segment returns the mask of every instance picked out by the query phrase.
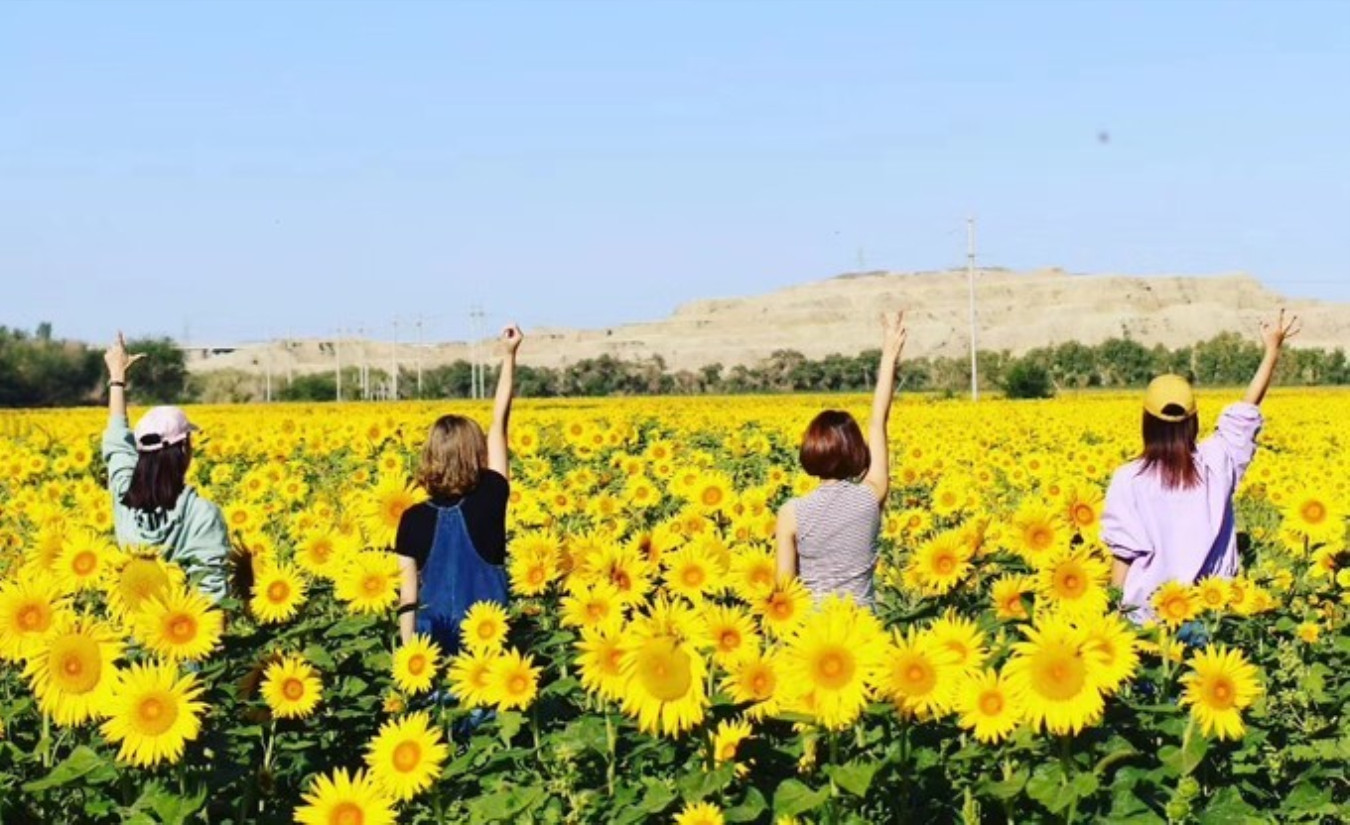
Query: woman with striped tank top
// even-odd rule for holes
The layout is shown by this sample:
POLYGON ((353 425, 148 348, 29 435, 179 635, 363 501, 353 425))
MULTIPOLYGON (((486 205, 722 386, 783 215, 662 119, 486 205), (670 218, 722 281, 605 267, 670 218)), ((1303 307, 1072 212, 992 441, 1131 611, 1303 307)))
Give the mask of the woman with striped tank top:
POLYGON ((902 312, 883 314, 883 346, 866 441, 855 418, 845 411, 827 410, 816 416, 806 431, 799 453, 804 471, 822 481, 813 493, 787 502, 779 511, 777 529, 777 569, 782 580, 797 575, 818 602, 830 593, 852 598, 859 606, 872 607, 874 599, 873 577, 878 557, 877 543, 882 508, 889 492, 888 421, 894 393, 895 372, 907 335, 902 312))

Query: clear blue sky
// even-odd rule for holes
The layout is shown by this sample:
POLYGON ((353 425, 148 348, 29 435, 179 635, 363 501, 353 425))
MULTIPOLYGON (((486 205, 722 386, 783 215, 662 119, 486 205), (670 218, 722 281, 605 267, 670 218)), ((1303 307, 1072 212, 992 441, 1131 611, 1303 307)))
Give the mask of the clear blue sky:
POLYGON ((231 341, 276 334, 322 334, 357 323, 386 338, 393 318, 425 314, 429 336, 462 337, 469 303, 483 302, 492 320, 583 327, 663 316, 684 300, 760 292, 857 268, 860 248, 867 268, 921 269, 961 264, 967 213, 979 219, 982 255, 990 265, 1133 273, 1249 271, 1286 293, 1350 301, 1350 3, 689 2, 293 3, 6 2, 0 5, 0 325, 54 321, 58 334, 100 339, 116 328, 231 341))

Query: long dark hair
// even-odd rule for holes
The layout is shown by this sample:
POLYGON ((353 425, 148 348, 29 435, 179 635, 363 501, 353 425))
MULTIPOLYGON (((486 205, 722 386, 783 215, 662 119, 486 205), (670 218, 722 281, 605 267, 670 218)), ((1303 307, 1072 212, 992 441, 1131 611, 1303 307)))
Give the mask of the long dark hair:
POLYGON ((1144 447, 1141 457, 1143 462, 1141 474, 1156 469, 1160 476, 1165 489, 1187 489, 1198 485, 1201 479, 1194 460, 1198 432, 1198 416, 1192 415, 1180 421, 1168 421, 1155 417, 1146 411, 1143 415, 1142 428, 1144 447))
POLYGON ((174 507, 185 486, 186 474, 190 460, 190 442, 186 440, 179 443, 163 446, 160 450, 140 452, 130 485, 121 502, 126 506, 141 511, 169 510, 174 507))

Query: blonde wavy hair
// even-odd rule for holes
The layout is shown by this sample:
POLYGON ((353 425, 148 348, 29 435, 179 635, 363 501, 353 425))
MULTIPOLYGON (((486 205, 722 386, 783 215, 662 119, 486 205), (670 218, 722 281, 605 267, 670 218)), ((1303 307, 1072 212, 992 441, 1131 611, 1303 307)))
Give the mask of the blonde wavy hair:
POLYGON ((442 497, 465 495, 477 487, 481 472, 487 461, 486 439, 480 426, 470 418, 457 415, 445 415, 438 419, 431 428, 424 446, 416 477, 417 482, 432 495, 442 497))

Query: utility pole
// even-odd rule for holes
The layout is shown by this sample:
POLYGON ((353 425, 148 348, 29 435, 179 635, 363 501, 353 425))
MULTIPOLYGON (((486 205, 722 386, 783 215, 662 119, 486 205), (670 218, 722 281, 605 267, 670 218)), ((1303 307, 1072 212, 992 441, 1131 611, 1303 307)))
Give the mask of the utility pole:
POLYGON ((342 399, 342 375, 341 352, 341 341, 343 330, 338 328, 334 343, 335 361, 335 400, 340 403, 342 399))
POLYGON ((967 270, 969 289, 969 322, 971 373, 971 395, 972 401, 978 401, 977 332, 977 325, 975 279, 975 219, 971 217, 967 219, 968 239, 967 262, 967 270))
POLYGON ((398 361, 397 357, 398 337, 398 329, 399 323, 397 319, 393 320, 393 341, 391 349, 391 400, 398 400, 398 361))
POLYGON ((415 321, 417 346, 416 354, 417 397, 420 400, 422 396, 423 388, 423 377, 422 364, 423 356, 422 352, 423 346, 423 321, 420 315, 415 321))
POLYGON ((471 379, 472 384, 471 396, 476 399, 485 397, 485 378, 484 369, 480 356, 480 344, 482 337, 482 324, 484 313, 481 305, 474 305, 470 310, 471 358, 472 362, 471 379))

